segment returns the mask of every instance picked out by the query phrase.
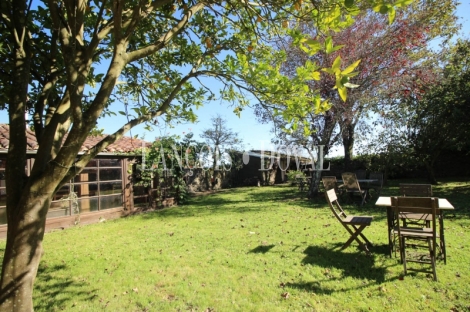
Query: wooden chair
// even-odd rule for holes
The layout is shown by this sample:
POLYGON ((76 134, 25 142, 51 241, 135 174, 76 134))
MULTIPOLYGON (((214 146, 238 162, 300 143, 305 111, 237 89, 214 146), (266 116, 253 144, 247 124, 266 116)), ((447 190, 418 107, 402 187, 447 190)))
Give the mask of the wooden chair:
POLYGON ((345 192, 351 195, 351 197, 355 195, 359 195, 361 198, 361 206, 364 204, 367 196, 367 190, 362 190, 358 181, 355 173, 347 172, 343 173, 342 172, 342 176, 344 188, 344 192, 345 192))
POLYGON ((358 179, 366 179, 367 172, 365 171, 367 170, 356 170, 355 172, 357 180, 358 179))
POLYGON ((363 250, 369 253, 368 246, 372 246, 372 243, 361 233, 365 228, 371 224, 373 217, 369 216, 348 216, 341 207, 337 199, 337 196, 334 188, 326 191, 326 198, 330 208, 337 219, 346 229, 351 236, 342 247, 341 249, 345 249, 355 240, 360 246, 363 250))
POLYGON ((396 223, 393 233, 397 238, 399 242, 400 257, 404 267, 404 273, 407 274, 407 270, 428 273, 432 273, 435 281, 437 281, 436 266, 436 260, 437 240, 438 236, 436 230, 436 215, 438 208, 438 198, 426 197, 392 197, 392 211, 397 219, 401 214, 406 213, 428 214, 432 216, 431 227, 423 228, 411 227, 402 226, 400 222, 396 223), (412 258, 410 252, 407 252, 412 246, 415 250, 423 247, 428 249, 429 259, 424 255, 416 254, 412 258), (408 262, 432 265, 430 269, 422 268, 410 268, 406 266, 408 262))
POLYGON ((299 174, 295 176, 296 185, 297 183, 298 185, 299 191, 304 191, 304 189, 307 185, 307 180, 305 176, 299 174))
MULTIPOLYGON (((431 197, 433 196, 431 184, 410 184, 400 183, 400 192, 402 196, 425 197, 431 197)), ((429 214, 404 213, 399 216, 406 227, 414 226, 425 227, 429 228, 433 217, 429 214)), ((446 265, 446 255, 445 238, 442 232, 439 237, 439 243, 441 255, 443 259, 446 265)), ((443 217, 440 211, 437 216, 440 222, 441 231, 442 231, 443 221, 443 217)))
MULTIPOLYGON (((408 184, 403 183, 399 184, 401 196, 426 197, 432 197, 432 188, 431 184, 408 184)), ((412 224, 424 227, 424 226, 429 227, 431 219, 428 214, 401 214, 400 218, 406 227, 407 224, 412 224)))
POLYGON ((369 196, 370 194, 370 190, 373 189, 376 194, 377 192, 377 197, 379 197, 382 189, 383 187, 383 174, 379 172, 371 172, 369 176, 369 179, 374 180, 378 180, 375 182, 370 182, 370 183, 368 187, 369 196))
POLYGON ((400 184, 399 184, 401 196, 426 197, 432 197, 432 188, 431 184, 408 184, 402 183, 400 184))
POLYGON ((325 192, 331 189, 335 189, 336 193, 340 194, 341 192, 342 194, 342 185, 340 186, 338 186, 337 180, 335 176, 324 176, 322 177, 322 181, 325 191, 325 192))

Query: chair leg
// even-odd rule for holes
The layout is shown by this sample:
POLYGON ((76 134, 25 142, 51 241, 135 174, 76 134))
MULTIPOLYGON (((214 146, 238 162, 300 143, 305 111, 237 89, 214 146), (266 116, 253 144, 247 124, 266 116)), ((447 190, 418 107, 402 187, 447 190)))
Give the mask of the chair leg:
POLYGON ((404 272, 405 276, 407 274, 407 270, 406 255, 405 246, 406 242, 404 236, 403 238, 399 238, 400 244, 400 255, 401 261, 403 264, 404 268, 404 272))
POLYGON ((434 281, 437 281, 436 265, 436 261, 435 257, 436 253, 434 248, 432 247, 434 246, 432 240, 430 239, 428 239, 428 243, 430 254, 432 268, 433 276, 434 281))
POLYGON ((367 194, 368 193, 366 189, 364 192, 364 196, 363 194, 362 199, 361 206, 363 206, 366 200, 367 194))
MULTIPOLYGON (((359 235, 365 242, 367 246, 373 246, 373 245, 362 233, 362 229, 359 233, 359 235)), ((354 226, 352 227, 356 229, 357 232, 359 230, 354 226)))
POLYGON ((443 235, 440 239, 440 250, 442 255, 443 261, 444 259, 444 264, 446 264, 446 254, 445 239, 443 235))
POLYGON ((358 228, 357 229, 354 225, 352 226, 355 230, 355 232, 352 231, 349 227, 345 226, 348 231, 351 235, 347 242, 342 246, 342 250, 348 247, 354 240, 359 244, 362 249, 368 253, 369 253, 367 246, 368 242, 370 245, 370 242, 366 239, 365 238, 366 244, 362 243, 358 237, 359 236, 366 238, 361 233, 366 226, 367 225, 362 225, 358 228))

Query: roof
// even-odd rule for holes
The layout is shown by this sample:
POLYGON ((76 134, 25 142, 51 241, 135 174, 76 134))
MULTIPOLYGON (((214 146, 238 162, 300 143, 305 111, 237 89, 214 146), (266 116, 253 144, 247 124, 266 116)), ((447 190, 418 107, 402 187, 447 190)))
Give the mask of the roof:
MULTIPOLYGON (((149 146, 151 143, 136 138, 128 137, 124 137, 111 144, 105 149, 100 153, 126 153, 134 151, 145 146, 149 146)), ((10 138, 9 133, 9 125, 5 124, 0 124, 0 152, 6 152, 9 147, 10 138)), ((27 127, 26 131, 27 147, 27 151, 32 152, 37 151, 39 146, 36 139, 34 131, 27 127)), ((108 135, 99 135, 97 136, 90 136, 86 139, 81 148, 80 152, 86 152, 92 148, 103 139, 108 135)))

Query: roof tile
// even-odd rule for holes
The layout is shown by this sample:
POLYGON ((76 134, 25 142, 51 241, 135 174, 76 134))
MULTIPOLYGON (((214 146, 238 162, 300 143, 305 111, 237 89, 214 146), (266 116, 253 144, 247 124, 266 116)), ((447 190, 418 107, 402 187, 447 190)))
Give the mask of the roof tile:
MULTIPOLYGON (((123 137, 114 143, 108 146, 102 153, 125 153, 135 151, 143 146, 150 146, 151 143, 145 141, 140 139, 129 137, 123 137)), ((0 151, 7 151, 9 147, 9 125, 5 124, 0 124, 0 151)), ((85 152, 91 149, 98 143, 108 135, 100 135, 98 136, 91 136, 86 139, 81 148, 81 152, 85 152)), ((38 144, 35 136, 35 132, 28 128, 26 129, 27 147, 27 151, 36 151, 38 148, 38 144)))

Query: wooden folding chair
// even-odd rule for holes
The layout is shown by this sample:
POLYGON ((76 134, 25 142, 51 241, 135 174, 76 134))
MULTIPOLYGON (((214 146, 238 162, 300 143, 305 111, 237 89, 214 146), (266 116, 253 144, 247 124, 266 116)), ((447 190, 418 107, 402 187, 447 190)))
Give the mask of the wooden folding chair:
POLYGON ((369 216, 348 216, 341 207, 337 199, 336 193, 334 188, 326 191, 326 198, 330 208, 337 219, 346 229, 351 236, 342 247, 341 249, 345 249, 355 240, 360 246, 363 250, 369 253, 368 246, 372 246, 372 243, 361 233, 365 228, 371 224, 373 217, 369 216))
POLYGON ((377 197, 379 197, 382 189, 383 187, 383 174, 379 172, 371 172, 369 176, 369 179, 374 180, 378 180, 369 183, 368 190, 369 195, 371 194, 370 191, 372 189, 377 193, 377 197))
POLYGON ((355 195, 359 195, 361 198, 361 206, 364 205, 367 195, 367 190, 362 190, 358 181, 355 173, 347 172, 343 172, 342 175, 343 183, 344 187, 344 191, 352 196, 355 195))
POLYGON ((396 235, 399 242, 400 256, 402 262, 404 266, 404 273, 407 274, 407 270, 428 273, 432 273, 435 281, 437 281, 436 266, 436 260, 437 240, 438 236, 436 230, 436 215, 438 208, 438 198, 426 197, 392 197, 392 210, 397 219, 403 213, 409 213, 428 214, 432 216, 431 227, 427 228, 408 227, 402 226, 400 222, 397 222, 392 234, 396 235), (423 247, 428 249, 429 259, 425 255, 415 254, 413 258, 411 252, 406 252, 412 247, 416 250, 423 247), (432 265, 430 269, 422 268, 410 268, 406 266, 408 262, 432 265), (428 243, 423 245, 422 242, 428 243))
POLYGON ((322 181, 325 191, 325 192, 331 189, 335 189, 336 193, 340 194, 342 191, 342 186, 338 186, 337 184, 337 180, 335 176, 324 176, 322 177, 322 181))

